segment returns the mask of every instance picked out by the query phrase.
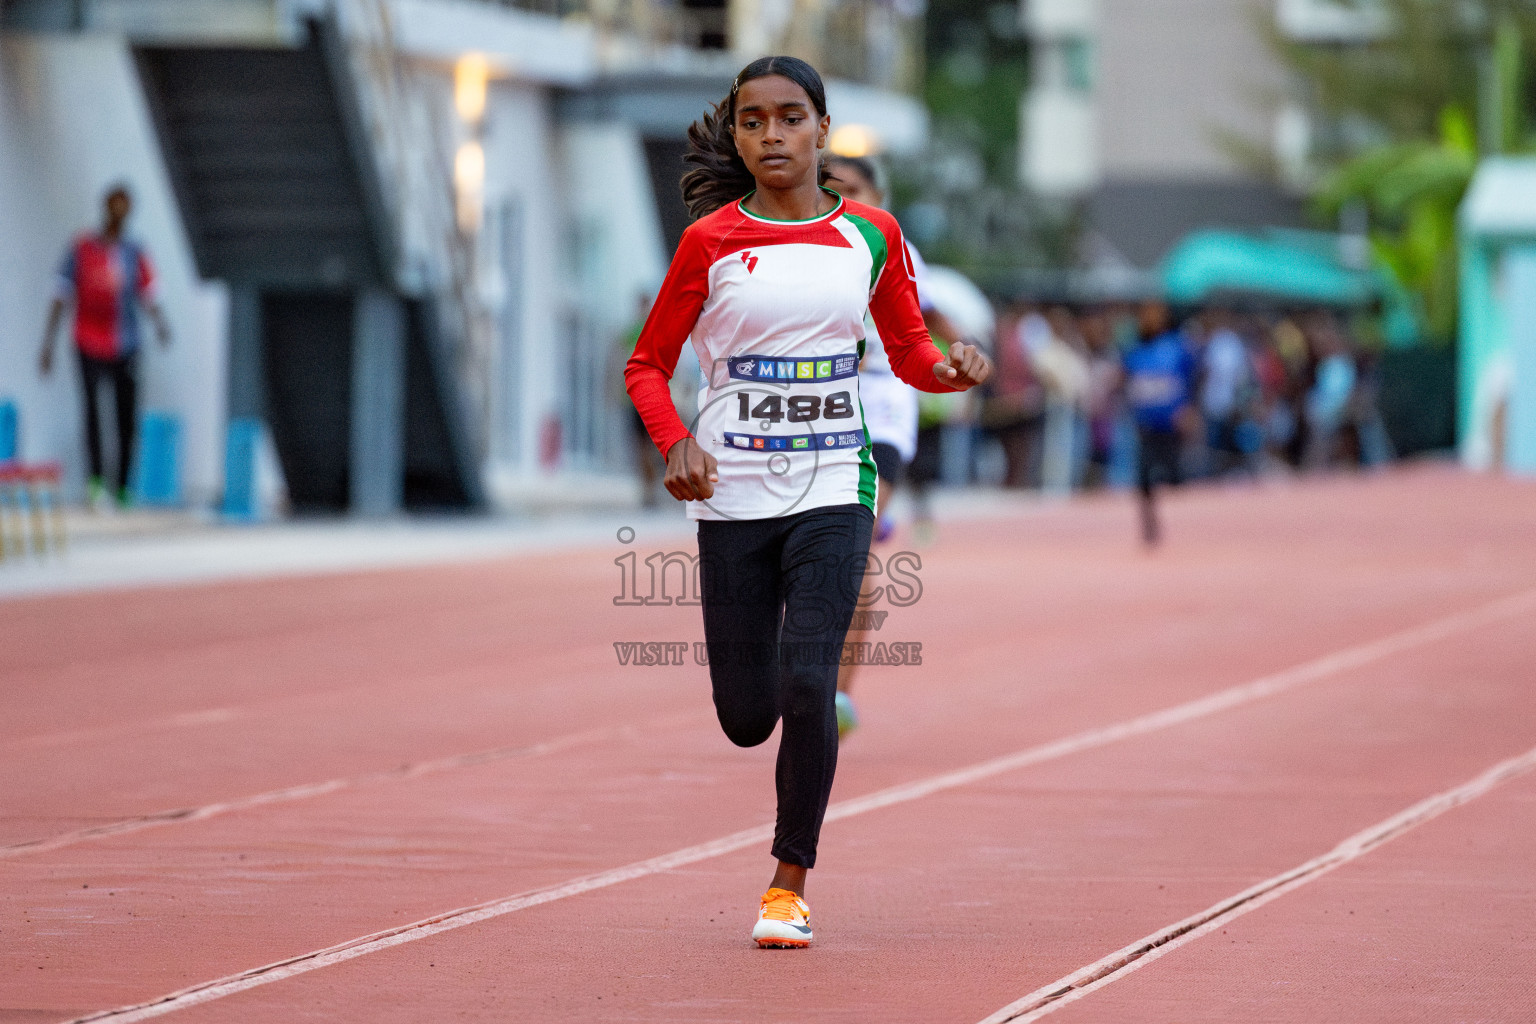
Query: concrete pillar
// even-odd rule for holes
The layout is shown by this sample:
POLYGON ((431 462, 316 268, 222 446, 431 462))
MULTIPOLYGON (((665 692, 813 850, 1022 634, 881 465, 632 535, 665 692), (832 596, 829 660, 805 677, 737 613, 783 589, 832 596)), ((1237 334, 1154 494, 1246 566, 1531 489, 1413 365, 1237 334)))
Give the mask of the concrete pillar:
POLYGON ((231 284, 229 294, 229 318, 228 415, 230 419, 243 418, 265 418, 266 405, 261 298, 258 288, 249 284, 231 284))
POLYGON ((235 521, 256 522, 264 517, 258 480, 266 409, 263 330, 260 292, 253 284, 231 283, 229 293, 229 350, 225 447, 224 493, 221 505, 223 515, 235 521))
POLYGON ((1509 342, 1513 368, 1507 415, 1505 444, 1506 466, 1511 472, 1536 476, 1536 246, 1527 245, 1510 251, 1506 260, 1505 293, 1507 298, 1509 342))
POLYGON ((350 456, 350 508, 353 515, 367 517, 389 516, 400 510, 403 498, 406 313, 402 299, 380 288, 365 288, 357 294, 354 316, 350 456))

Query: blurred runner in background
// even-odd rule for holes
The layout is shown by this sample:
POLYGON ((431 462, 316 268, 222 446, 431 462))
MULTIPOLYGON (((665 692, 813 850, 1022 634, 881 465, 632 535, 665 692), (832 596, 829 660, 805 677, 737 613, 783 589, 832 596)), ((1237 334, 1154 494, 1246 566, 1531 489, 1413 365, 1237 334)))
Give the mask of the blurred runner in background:
MULTIPOLYGON (((919 395, 917 448, 906 478, 913 498, 914 537, 920 544, 933 540, 935 528, 928 496, 930 485, 951 474, 962 484, 972 478, 974 396, 967 394, 923 394, 919 395)), ((927 270, 924 287, 934 307, 924 316, 934 344, 945 353, 950 345, 964 344, 989 352, 996 319, 988 300, 973 283, 952 268, 934 267, 927 270)))
POLYGON ((144 248, 125 236, 125 227, 132 210, 132 197, 126 186, 116 184, 104 196, 104 221, 99 233, 79 236, 68 248, 58 274, 58 289, 49 311, 39 361, 42 374, 51 373, 54 341, 68 305, 75 306, 74 339, 81 371, 89 465, 88 494, 93 506, 100 503, 106 494, 104 439, 98 408, 100 385, 109 382, 113 390, 117 433, 117 456, 112 495, 124 507, 130 502, 129 479, 137 419, 137 355, 141 343, 140 307, 147 311, 162 345, 170 343, 170 331, 154 293, 155 272, 144 248))
MULTIPOLYGON (((888 511, 889 501, 903 481, 918 448, 919 394, 896 377, 873 319, 865 317, 865 354, 860 366, 860 392, 865 423, 880 481, 876 507, 875 542, 883 542, 894 533, 894 523, 888 511)), ((852 201, 884 209, 885 197, 877 165, 865 158, 834 156, 824 161, 829 175, 826 185, 852 201)), ((911 241, 905 241, 916 277, 916 289, 920 309, 934 341, 944 348, 939 339, 961 338, 959 331, 926 295, 927 267, 911 241)), ((857 665, 851 663, 840 666, 836 702, 839 737, 857 727, 858 715, 850 691, 857 665)), ((867 610, 873 584, 866 574, 858 607, 867 610)), ((868 631, 858 627, 857 623, 849 632, 848 643, 863 642, 868 631)))
MULTIPOLYGON (((886 510, 890 499, 905 476, 905 470, 915 453, 918 411, 918 393, 895 376, 873 320, 866 317, 865 354, 860 366, 860 383, 865 425, 871 441, 881 485, 877 502, 876 542, 888 539, 894 526, 886 510)), ((826 185, 851 200, 884 209, 884 193, 879 184, 878 170, 872 162, 863 158, 834 156, 825 161, 829 176, 826 185)), ((925 317, 938 316, 925 296, 926 266, 909 240, 907 246, 917 278, 916 282, 919 305, 925 317)))
POLYGON ((1172 328, 1172 318, 1166 303, 1150 300, 1142 305, 1138 315, 1139 341, 1124 357, 1126 399, 1136 424, 1139 443, 1138 482, 1141 499, 1142 537, 1149 548, 1160 542, 1161 530, 1155 503, 1155 487, 1162 482, 1176 487, 1183 482, 1182 457, 1183 438, 1192 408, 1195 362, 1181 334, 1172 328))

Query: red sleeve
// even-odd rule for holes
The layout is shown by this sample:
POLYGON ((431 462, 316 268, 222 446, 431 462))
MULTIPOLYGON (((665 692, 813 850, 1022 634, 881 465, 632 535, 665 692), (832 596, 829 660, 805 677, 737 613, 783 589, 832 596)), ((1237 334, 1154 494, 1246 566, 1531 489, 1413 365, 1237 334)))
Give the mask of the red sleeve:
POLYGON ((869 308, 895 375, 915 389, 932 393, 948 393, 953 391, 934 376, 931 368, 945 357, 932 342, 920 309, 916 287, 916 278, 901 231, 893 218, 887 214, 875 221, 886 241, 887 257, 870 300, 869 308))
POLYGON ((694 229, 685 232, 625 369, 626 390, 640 415, 652 440, 664 458, 676 442, 691 435, 673 405, 668 384, 676 368, 682 347, 693 329, 708 292, 708 263, 705 247, 694 229))

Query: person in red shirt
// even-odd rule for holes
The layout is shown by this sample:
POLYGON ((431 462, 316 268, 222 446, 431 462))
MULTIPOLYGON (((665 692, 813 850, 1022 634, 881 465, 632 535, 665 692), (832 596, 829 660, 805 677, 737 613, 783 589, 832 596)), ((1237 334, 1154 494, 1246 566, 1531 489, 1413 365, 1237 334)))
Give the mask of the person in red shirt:
POLYGON ((58 274, 58 290, 50 308, 40 356, 40 369, 45 375, 51 372, 54 340, 68 304, 75 307, 74 337, 84 388, 85 425, 89 458, 89 485, 93 502, 105 489, 104 455, 97 403, 102 382, 110 382, 114 394, 118 457, 114 479, 116 497, 122 505, 128 502, 129 465, 133 451, 137 413, 137 354, 141 341, 140 309, 148 313, 162 346, 170 343, 170 330, 154 294, 154 270, 146 253, 137 243, 125 237, 124 229, 132 208, 132 197, 125 185, 113 186, 104 197, 104 223, 99 233, 82 235, 71 243, 58 274))

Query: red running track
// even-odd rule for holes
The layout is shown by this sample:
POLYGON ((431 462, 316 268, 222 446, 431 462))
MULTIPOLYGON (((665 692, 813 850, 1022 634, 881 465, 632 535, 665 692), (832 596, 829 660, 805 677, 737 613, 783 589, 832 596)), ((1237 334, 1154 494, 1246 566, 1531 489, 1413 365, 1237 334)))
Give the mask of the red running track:
POLYGON ((771 744, 748 752, 731 747, 713 723, 703 668, 620 666, 614 641, 701 639, 696 607, 616 607, 620 554, 655 550, 652 541, 458 566, 49 598, 0 604, 0 778, 0 1022, 165 1018, 172 1021, 830 1021, 976 1024, 1043 992, 1024 1018, 1069 1021, 1532 1020, 1536 1009, 1529 967, 1536 949, 1536 772, 1458 789, 1536 746, 1530 631, 1536 619, 1536 487, 1425 468, 1378 478, 1184 492, 1168 502, 1169 545, 1150 557, 1133 546, 1130 505, 1114 497, 949 526, 921 554, 922 599, 891 611, 876 639, 922 642, 923 666, 868 668, 857 688, 865 726, 847 742, 810 897, 818 933, 811 951, 756 951, 746 936, 771 865, 760 835, 707 845, 772 821, 771 744), (1444 793, 1438 816, 1417 816, 1340 862, 1235 908, 1231 902, 1444 793), (1062 981, 1206 912, 1212 921, 1061 999, 1062 981))

